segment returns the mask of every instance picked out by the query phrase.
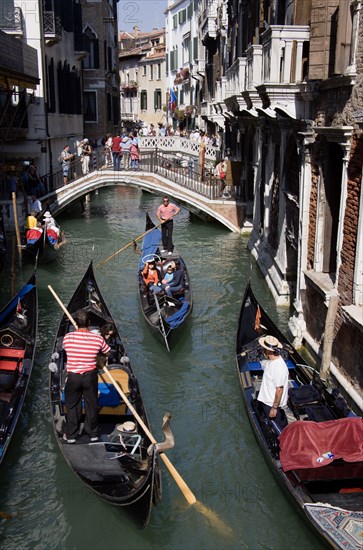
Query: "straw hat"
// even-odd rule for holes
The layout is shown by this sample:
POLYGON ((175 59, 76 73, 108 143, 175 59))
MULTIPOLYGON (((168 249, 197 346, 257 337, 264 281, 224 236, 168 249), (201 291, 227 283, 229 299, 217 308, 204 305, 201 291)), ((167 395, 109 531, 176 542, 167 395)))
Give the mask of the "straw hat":
POLYGON ((43 216, 45 218, 52 218, 52 216, 50 212, 48 211, 46 211, 43 216))
POLYGON ((282 349, 282 345, 278 339, 271 335, 268 335, 261 337, 258 341, 261 346, 266 349, 270 351, 274 352, 280 349, 282 349))

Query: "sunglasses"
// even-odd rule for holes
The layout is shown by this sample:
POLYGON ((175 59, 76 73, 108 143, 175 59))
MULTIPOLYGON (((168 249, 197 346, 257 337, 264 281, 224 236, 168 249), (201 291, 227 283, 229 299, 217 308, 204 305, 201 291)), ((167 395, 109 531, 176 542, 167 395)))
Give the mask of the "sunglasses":
POLYGON ((170 201, 168 200, 163 200, 163 202, 168 203, 170 201))

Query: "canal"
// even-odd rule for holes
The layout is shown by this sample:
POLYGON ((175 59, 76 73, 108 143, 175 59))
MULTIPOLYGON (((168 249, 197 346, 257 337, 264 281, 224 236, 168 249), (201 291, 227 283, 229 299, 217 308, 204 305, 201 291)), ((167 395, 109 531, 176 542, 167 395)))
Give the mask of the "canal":
MULTIPOLYGON (((199 500, 215 513, 222 523, 210 520, 195 507, 189 507, 162 463, 163 500, 153 511, 149 527, 143 532, 135 530, 118 509, 98 499, 74 476, 62 457, 52 431, 48 393, 48 365, 53 341, 61 311, 46 287, 50 283, 64 302, 68 302, 91 260, 96 265, 144 231, 146 210, 154 219, 161 198, 132 188, 120 187, 105 189, 91 197, 82 215, 79 205, 74 205, 57 218, 68 240, 56 262, 38 268, 39 312, 39 333, 36 360, 26 400, 16 432, 0 472, 0 512, 11 515, 11 520, 0 516, 0 545, 8 549, 53 549, 96 550, 124 548, 131 550, 178 549, 182 550, 257 549, 320 549, 321 545, 305 524, 275 481, 258 447, 244 411, 234 358, 235 336, 240 305, 252 262, 252 283, 256 296, 281 329, 286 332, 289 311, 285 308, 277 308, 247 248, 247 238, 230 232, 218 224, 204 222, 183 209, 175 221, 174 242, 189 267, 194 293, 194 310, 181 339, 169 354, 151 333, 139 310, 136 275, 138 257, 129 248, 95 271, 99 286, 120 330, 134 370, 139 380, 154 436, 162 440, 161 423, 165 411, 171 411, 176 445, 167 455, 199 500)), ((26 280, 32 271, 32 265, 24 264, 11 277, 11 266, 7 265, 1 275, 1 307, 26 280)))

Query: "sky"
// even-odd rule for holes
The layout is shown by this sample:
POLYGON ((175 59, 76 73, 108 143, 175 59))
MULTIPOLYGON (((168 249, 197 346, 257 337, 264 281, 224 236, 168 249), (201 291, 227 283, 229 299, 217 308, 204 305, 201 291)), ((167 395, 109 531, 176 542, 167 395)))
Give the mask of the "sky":
POLYGON ((120 0, 118 3, 118 26, 119 30, 133 31, 132 30, 134 26, 138 26, 141 31, 146 32, 151 30, 155 27, 160 28, 165 27, 165 17, 164 12, 167 6, 167 0, 120 0))

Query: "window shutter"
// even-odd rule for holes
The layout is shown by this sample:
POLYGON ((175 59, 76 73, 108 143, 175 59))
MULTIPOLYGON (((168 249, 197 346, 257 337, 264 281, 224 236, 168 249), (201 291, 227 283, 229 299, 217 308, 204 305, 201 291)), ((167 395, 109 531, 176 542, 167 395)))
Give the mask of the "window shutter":
POLYGON ((169 53, 166 53, 166 59, 165 57, 166 67, 166 73, 170 72, 169 71, 169 53))
POLYGON ((154 110, 156 111, 158 107, 158 93, 156 89, 154 92, 154 110))
POLYGON ((350 3, 342 0, 340 0, 339 3, 338 19, 336 43, 334 73, 343 75, 349 64, 352 29, 352 20, 350 8, 350 3))
POLYGON ((197 60, 198 58, 198 37, 194 37, 193 40, 193 52, 194 60, 197 60))

